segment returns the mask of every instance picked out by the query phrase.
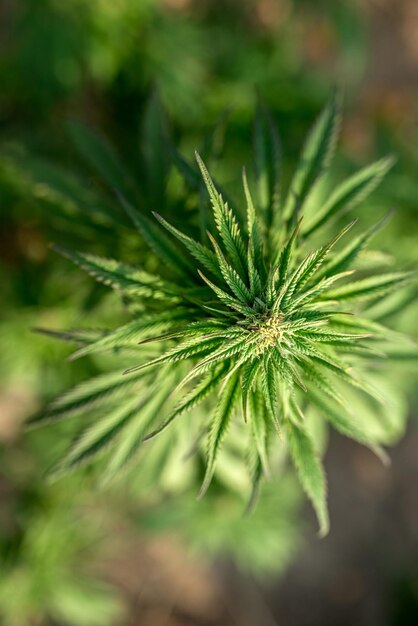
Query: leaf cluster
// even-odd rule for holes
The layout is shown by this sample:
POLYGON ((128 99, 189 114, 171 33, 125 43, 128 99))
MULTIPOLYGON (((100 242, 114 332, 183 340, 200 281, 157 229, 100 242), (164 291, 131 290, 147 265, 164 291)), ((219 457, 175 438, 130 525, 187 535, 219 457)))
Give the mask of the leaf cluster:
POLYGON ((324 471, 305 416, 313 406, 337 430, 366 445, 384 458, 380 438, 361 425, 346 399, 345 390, 353 389, 375 407, 384 401, 366 374, 382 357, 396 333, 369 318, 368 309, 415 278, 413 270, 382 273, 355 270, 365 248, 387 220, 387 215, 368 230, 360 230, 352 218, 329 239, 323 233, 360 205, 392 166, 392 158, 383 159, 361 170, 336 187, 325 203, 304 219, 305 210, 315 188, 332 161, 340 127, 341 97, 336 91, 317 120, 302 149, 298 166, 284 194, 282 180, 282 150, 278 132, 268 111, 260 104, 255 118, 255 173, 251 180, 243 170, 244 211, 233 209, 234 204, 211 176, 202 158, 196 153, 197 169, 170 146, 174 164, 193 194, 198 192, 201 199, 201 237, 179 228, 175 221, 155 212, 153 220, 134 199, 119 168, 97 141, 80 140, 83 151, 116 191, 120 203, 156 259, 156 272, 83 252, 60 251, 102 283, 118 291, 134 313, 132 322, 96 337, 76 331, 65 336, 79 343, 74 358, 110 350, 127 351, 134 364, 123 374, 118 370, 87 382, 59 397, 33 424, 59 420, 74 415, 90 413, 93 418, 55 469, 66 472, 112 449, 102 475, 105 482, 129 465, 145 442, 160 434, 188 411, 200 425, 200 434, 193 450, 206 458, 200 494, 206 493, 216 471, 218 457, 232 424, 239 419, 249 441, 245 460, 252 483, 251 506, 255 502, 260 480, 271 476, 277 446, 286 447, 304 489, 316 511, 322 535, 329 528, 324 471), (312 241, 322 237, 323 245, 312 248, 312 241))

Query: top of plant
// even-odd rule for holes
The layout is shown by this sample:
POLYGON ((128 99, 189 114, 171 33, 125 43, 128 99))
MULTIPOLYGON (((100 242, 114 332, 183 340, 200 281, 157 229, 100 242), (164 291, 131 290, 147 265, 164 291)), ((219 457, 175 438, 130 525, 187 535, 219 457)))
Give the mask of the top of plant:
MULTIPOLYGON (((344 225, 332 238, 313 250, 311 241, 320 237, 320 230, 364 199, 376 186, 393 163, 385 158, 359 171, 334 189, 325 202, 304 218, 305 207, 316 184, 327 169, 333 156, 340 123, 340 97, 336 92, 316 122, 305 143, 298 166, 282 200, 281 150, 277 132, 268 112, 261 108, 256 119, 256 196, 252 194, 245 170, 242 179, 247 213, 245 219, 230 206, 197 153, 196 158, 210 200, 214 227, 198 241, 155 212, 156 222, 141 213, 119 192, 121 203, 161 264, 159 274, 89 254, 61 250, 64 254, 102 282, 120 291, 132 308, 134 321, 103 335, 82 331, 65 335, 82 345, 75 357, 110 349, 126 349, 134 364, 126 371, 103 375, 85 383, 57 399, 36 422, 42 423, 89 410, 99 418, 83 431, 56 470, 69 470, 111 447, 112 454, 103 473, 110 478, 131 460, 142 442, 152 438, 189 410, 202 427, 206 464, 200 495, 208 489, 215 471, 218 455, 231 422, 240 420, 248 436, 249 466, 255 491, 262 475, 269 477, 277 446, 287 446, 302 484, 317 513, 322 535, 328 531, 326 485, 323 470, 304 416, 313 405, 337 429, 383 454, 377 437, 360 426, 345 397, 348 386, 371 398, 371 412, 383 399, 370 381, 367 367, 381 355, 383 342, 391 339, 393 332, 368 317, 368 307, 412 279, 414 272, 375 273, 366 268, 356 272, 352 268, 360 254, 386 220, 353 236, 355 220, 344 225), (205 401, 205 413, 198 406, 205 401)), ((177 164, 185 177, 196 179, 196 171, 179 156, 177 164)))

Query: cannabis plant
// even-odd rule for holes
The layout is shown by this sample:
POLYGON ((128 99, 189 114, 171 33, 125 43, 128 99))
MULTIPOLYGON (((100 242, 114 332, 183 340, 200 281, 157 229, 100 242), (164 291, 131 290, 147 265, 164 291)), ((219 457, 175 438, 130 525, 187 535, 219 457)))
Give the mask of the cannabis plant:
MULTIPOLYGON (((145 457, 155 437, 167 438, 157 464, 162 472, 170 450, 187 440, 190 454, 197 460, 197 475, 203 458, 200 493, 203 497, 213 479, 223 481, 217 469, 224 450, 234 449, 250 480, 249 503, 255 506, 260 480, 271 478, 287 453, 316 512, 322 536, 329 530, 325 477, 308 417, 313 410, 342 433, 366 445, 385 460, 382 444, 392 439, 390 428, 375 428, 376 419, 390 425, 393 406, 386 401, 384 389, 375 384, 385 347, 401 340, 400 335, 370 318, 369 307, 408 283, 416 275, 411 271, 378 273, 364 261, 363 250, 388 219, 387 215, 367 230, 345 216, 373 190, 393 164, 389 157, 359 171, 336 187, 322 205, 315 202, 316 185, 329 166, 334 152, 340 124, 340 95, 335 93, 315 124, 304 145, 296 171, 283 194, 282 155, 278 133, 268 111, 260 104, 255 123, 255 176, 242 175, 244 210, 240 210, 211 176, 203 160, 196 154, 197 169, 171 148, 167 151, 185 182, 202 195, 202 182, 210 204, 201 199, 198 213, 187 206, 181 214, 163 215, 136 207, 122 186, 113 192, 150 250, 137 266, 83 252, 57 249, 99 281, 118 291, 133 320, 113 330, 100 332, 86 328, 54 334, 79 344, 73 359, 110 350, 122 363, 114 371, 89 380, 59 397, 32 424, 40 424, 78 415, 89 417, 64 458, 51 470, 58 475, 103 456, 98 471, 104 484, 131 465, 141 451, 145 457), (326 232, 342 219, 348 220, 330 236, 326 232), (352 391, 362 400, 355 404, 352 391), (362 405, 361 415, 352 409, 362 405)), ((90 157, 103 172, 106 160, 95 143, 90 157)), ((115 189, 114 167, 107 183, 115 189)))

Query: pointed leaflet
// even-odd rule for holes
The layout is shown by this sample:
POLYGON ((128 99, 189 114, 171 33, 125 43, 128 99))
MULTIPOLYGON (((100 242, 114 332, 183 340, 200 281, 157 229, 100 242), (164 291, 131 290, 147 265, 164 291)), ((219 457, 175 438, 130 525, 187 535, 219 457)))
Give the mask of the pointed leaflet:
POLYGON ((122 392, 126 393, 132 385, 138 381, 143 375, 143 373, 123 377, 120 371, 100 375, 90 379, 76 386, 57 398, 41 413, 33 417, 28 423, 30 427, 41 426, 48 423, 58 421, 70 416, 80 413, 85 412, 92 407, 122 392))
POLYGON ((118 197, 124 209, 129 216, 136 227, 150 247, 154 250, 155 254, 174 272, 179 275, 186 278, 191 276, 193 272, 189 259, 181 252, 156 224, 134 209, 132 205, 122 196, 118 193, 118 197))
POLYGON ((262 363, 260 359, 256 358, 251 361, 246 363, 241 369, 241 386, 242 406, 243 410, 244 420, 247 421, 247 404, 249 395, 254 385, 260 368, 262 363))
POLYGON ((316 453, 311 439, 309 435, 304 429, 289 420, 287 423, 287 434, 290 452, 292 459, 297 470, 300 481, 304 490, 312 503, 316 513, 320 529, 320 537, 325 536, 329 530, 329 521, 326 497, 326 481, 322 465, 316 453))
POLYGON ((211 372, 200 381, 178 404, 169 414, 163 422, 154 430, 144 437, 144 441, 147 441, 153 438, 159 434, 164 430, 173 422, 175 418, 190 410, 191 410, 201 403, 207 396, 215 390, 223 377, 226 369, 222 366, 221 369, 216 373, 211 372))
POLYGON ((138 398, 134 397, 120 406, 113 410, 107 415, 83 431, 64 459, 57 464, 50 472, 52 475, 65 473, 83 464, 86 464, 105 451, 113 444, 115 444, 117 436, 126 425, 137 415, 141 408, 142 403, 138 402, 138 398))
POLYGON ((327 244, 318 250, 308 255, 295 270, 288 284, 283 290, 283 294, 280 299, 282 307, 285 308, 289 304, 294 293, 300 291, 303 286, 308 282, 313 275, 321 266, 324 262, 327 256, 333 247, 348 230, 355 224, 356 220, 354 220, 345 227, 327 244))
MULTIPOLYGON (((379 404, 384 404, 385 400, 380 390, 372 385, 365 379, 358 378, 351 368, 347 367, 344 370, 341 366, 337 366, 332 362, 327 359, 321 358, 315 355, 311 355, 311 359, 318 363, 322 366, 331 370, 343 381, 349 384, 353 387, 359 389, 369 396, 379 404)), ((340 350, 341 354, 345 354, 342 348, 340 350)), ((355 349, 351 353, 352 356, 356 352, 355 349)), ((335 359, 335 352, 332 358, 335 359)))
POLYGON ((251 297, 256 297, 260 295, 262 290, 262 283, 260 274, 265 276, 265 271, 264 267, 261 267, 261 273, 259 270, 259 266, 257 269, 255 266, 252 247, 251 238, 248 245, 248 252, 247 256, 248 264, 248 275, 251 297))
POLYGON ((198 269, 198 273, 202 279, 209 285, 216 295, 220 301, 230 308, 231 308, 245 315, 250 315, 254 312, 249 306, 241 302, 235 298, 231 296, 208 280, 198 269))
POLYGON ((295 339, 300 336, 312 342, 317 342, 329 344, 333 344, 345 346, 352 345, 353 342, 370 337, 369 333, 360 335, 341 333, 328 330, 320 330, 313 328, 312 330, 308 329, 303 329, 295 331, 294 336, 295 339))
MULTIPOLYGON (((205 162, 212 162, 217 160, 221 155, 225 141, 226 135, 227 123, 230 111, 225 109, 220 115, 206 135, 200 150, 197 150, 205 162)), ((201 172, 198 172, 198 182, 196 190, 199 192, 199 218, 201 234, 201 240, 205 242, 206 234, 211 226, 211 211, 210 204, 207 197, 207 191, 205 183, 202 179, 201 172)), ((216 181, 213 181, 217 189, 226 203, 232 204, 229 199, 226 193, 216 181)))
MULTIPOLYGON (((347 270, 349 271, 342 272, 326 278, 321 278, 322 273, 316 277, 316 283, 310 288, 302 291, 300 295, 292 298, 291 309, 288 311, 288 315, 297 315, 302 305, 304 307, 311 303, 315 303, 321 293, 329 289, 336 282, 344 278, 351 276, 356 270, 347 270)), ((336 313, 329 311, 321 317, 315 318, 319 321, 321 319, 325 320, 336 313)), ((303 312, 299 314, 303 317, 303 312)), ((312 311, 309 315, 313 315, 312 311)), ((311 317, 310 319, 315 319, 311 317)))
POLYGON ((207 233, 212 227, 212 217, 213 215, 212 206, 208 197, 207 190, 203 180, 199 171, 199 188, 198 203, 199 217, 200 237, 201 241, 206 243, 207 233))
POLYGON ((181 241, 193 257, 201 263, 202 265, 216 276, 222 278, 222 275, 219 268, 215 254, 205 246, 186 235, 171 225, 161 216, 157 213, 153 212, 153 214, 158 221, 174 236, 180 241, 181 241))
POLYGON ((343 210, 346 212, 364 200, 378 185, 392 166, 394 162, 393 158, 389 157, 378 161, 364 168, 343 182, 334 192, 319 213, 307 226, 302 235, 307 237, 319 228, 335 215, 343 210))
POLYGON ((129 292, 130 295, 135 295, 148 297, 152 296, 156 297, 157 292, 162 297, 173 297, 177 289, 175 285, 170 283, 164 282, 158 277, 115 260, 76 251, 71 251, 60 246, 54 246, 55 250, 81 267, 91 275, 98 281, 115 289, 120 289, 129 292))
POLYGON ((118 435, 115 447, 101 477, 100 484, 105 485, 111 481, 116 477, 126 468, 137 453, 143 441, 144 434, 152 423, 157 419, 171 391, 170 385, 171 381, 170 378, 164 380, 164 385, 158 389, 154 389, 148 400, 137 415, 124 427, 118 435))
POLYGON ((340 408, 336 410, 323 398, 317 392, 310 390, 310 399, 319 409, 326 420, 338 431, 342 434, 364 445, 373 451, 384 464, 388 464, 388 457, 384 450, 374 441, 367 434, 347 413, 340 408))
POLYGON ((345 329, 353 330, 357 332, 368 332, 378 339, 389 340, 399 344, 399 343, 416 344, 413 340, 400 332, 391 329, 375 320, 364 318, 358 315, 352 316, 341 315, 337 314, 333 321, 333 324, 338 327, 345 329))
POLYGON ((411 281, 418 277, 417 271, 410 271, 408 272, 401 272, 385 274, 380 276, 375 276, 351 283, 323 294, 320 298, 322 300, 350 301, 363 301, 372 298, 383 296, 411 281))
POLYGON ((277 282, 275 286, 278 291, 285 283, 287 279, 290 262, 292 253, 299 230, 303 218, 300 218, 291 235, 288 241, 279 256, 278 261, 278 278, 277 282))
POLYGON ((313 361, 323 367, 331 371, 342 380, 354 387, 360 389, 379 403, 384 403, 384 399, 379 390, 368 384, 367 380, 362 380, 354 376, 353 369, 336 356, 335 351, 329 351, 329 356, 316 349, 313 344, 303 341, 300 336, 298 339, 298 346, 302 353, 309 357, 313 361))
POLYGON ((247 504, 245 511, 245 515, 247 516, 251 515, 254 511, 257 505, 259 499, 260 493, 260 486, 261 480, 263 473, 262 465, 260 459, 256 455, 252 455, 252 457, 257 457, 249 459, 252 461, 250 470, 251 486, 251 492, 247 504))
POLYGON ((306 266, 300 274, 297 283, 296 289, 299 291, 304 284, 308 282, 313 275, 321 267, 329 253, 336 244, 356 223, 358 219, 354 219, 346 226, 327 244, 322 247, 306 266))
POLYGON ((208 235, 209 238, 215 251, 218 264, 221 271, 222 277, 233 293, 239 300, 245 304, 249 304, 251 299, 251 294, 244 282, 233 268, 229 265, 216 241, 209 232, 208 235))
POLYGON ((372 238, 387 222, 389 218, 394 214, 391 210, 375 224, 352 240, 341 252, 337 254, 329 261, 326 264, 317 277, 317 281, 323 278, 343 271, 353 263, 372 238))
POLYGON ((254 353, 257 349, 256 346, 257 336, 242 335, 242 338, 238 335, 236 339, 231 340, 227 342, 221 342, 219 347, 213 350, 188 373, 181 383, 182 386, 197 376, 207 371, 219 362, 226 361, 235 355, 239 355, 239 362, 243 364, 249 359, 254 357, 254 353))
MULTIPOLYGON (((229 335, 231 331, 228 326, 228 324, 225 320, 213 318, 214 319, 203 319, 196 321, 188 320, 190 312, 186 309, 182 310, 180 308, 176 310, 176 314, 166 313, 168 316, 172 315, 177 316, 182 319, 183 325, 182 325, 172 332, 147 338, 139 342, 139 344, 176 338, 192 337, 198 335, 203 335, 206 337, 215 333, 219 336, 229 335)), ((160 315, 156 313, 155 315, 160 315)))
MULTIPOLYGON (((314 383, 314 385, 339 405, 343 406, 343 400, 339 393, 335 390, 335 384, 332 384, 320 370, 310 361, 300 359, 298 362, 299 367, 301 368, 308 379, 314 383)), ((308 388, 311 388, 310 384, 308 388)))
POLYGON ((135 345, 141 340, 153 333, 166 331, 179 323, 179 321, 183 321, 187 313, 185 309, 176 308, 174 311, 170 311, 143 316, 142 318, 133 320, 106 334, 98 340, 89 344, 76 351, 70 358, 72 360, 82 357, 88 354, 95 353, 111 349, 135 345))
POLYGON ((279 371, 281 376, 286 382, 288 387, 292 388, 295 382, 304 392, 306 392, 306 388, 302 379, 301 378, 297 368, 297 361, 288 354, 285 358, 282 356, 277 348, 273 348, 272 357, 279 371))
POLYGON ((334 152, 340 125, 341 94, 336 91, 327 106, 322 112, 310 133, 303 148, 297 169, 292 180, 287 196, 284 211, 284 217, 292 224, 297 218, 298 214, 301 210, 305 201, 319 178, 327 168, 332 158, 334 152))
POLYGON ((236 374, 228 380, 221 393, 209 431, 207 445, 207 465, 205 475, 200 492, 199 497, 203 496, 207 490, 212 479, 215 468, 216 459, 223 439, 228 428, 238 393, 239 387, 239 376, 236 374))
POLYGON ((232 211, 223 200, 221 194, 217 191, 206 167, 199 155, 196 152, 196 159, 198 163, 211 200, 216 225, 220 234, 232 263, 242 278, 245 278, 246 271, 246 252, 238 224, 232 211))
POLYGON ((248 405, 249 409, 249 421, 251 425, 253 434, 255 440, 258 453, 263 469, 264 474, 268 478, 271 476, 268 460, 267 439, 268 426, 265 414, 265 406, 258 389, 254 392, 250 392, 248 405))
POLYGON ((225 344, 219 336, 203 338, 199 336, 185 341, 171 348, 162 355, 144 363, 131 367, 123 373, 126 375, 152 367, 159 364, 178 362, 200 354, 201 352, 210 351, 213 355, 214 349, 225 344))
POLYGON ((278 267, 270 266, 267 278, 266 279, 266 284, 264 290, 264 297, 263 299, 269 310, 277 300, 277 292, 275 287, 277 279, 279 269, 278 267))
POLYGON ((268 356, 264 358, 263 368, 261 371, 261 386, 264 398, 265 405, 267 409, 267 412, 280 438, 281 438, 281 425, 278 417, 277 386, 276 371, 272 359, 268 356))
POLYGON ((105 331, 89 329, 75 329, 64 331, 58 331, 56 330, 38 327, 34 327, 31 331, 38 333, 64 341, 72 342, 81 346, 86 346, 99 340, 105 335, 105 331))
POLYGON ((242 172, 244 193, 245 195, 247 207, 247 230, 249 238, 249 250, 248 257, 251 254, 253 260, 259 265, 263 261, 262 246, 262 238, 257 220, 257 217, 249 186, 247 177, 245 167, 242 172))
POLYGON ((368 310, 369 316, 376 321, 380 320, 381 321, 385 320, 386 322, 393 316, 395 316, 417 302, 418 294, 418 289, 417 285, 412 285, 411 287, 400 292, 395 293, 389 298, 372 303, 368 310))

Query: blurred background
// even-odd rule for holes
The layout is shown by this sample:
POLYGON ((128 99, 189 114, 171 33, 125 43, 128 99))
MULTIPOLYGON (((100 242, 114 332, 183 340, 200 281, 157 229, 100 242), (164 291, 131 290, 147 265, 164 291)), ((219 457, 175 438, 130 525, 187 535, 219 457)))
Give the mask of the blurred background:
MULTIPOLYGON (((416 374, 416 364, 407 360, 393 372, 405 389, 410 417, 406 433, 400 431, 389 471, 359 445, 332 435, 326 455, 332 528, 329 538, 318 541, 313 517, 290 477, 266 497, 249 524, 231 498, 219 504, 221 515, 213 517, 210 501, 197 504, 181 498, 150 502, 138 485, 102 491, 90 487, 85 476, 74 476, 51 484, 42 478, 50 450, 59 448, 72 429, 25 433, 22 425, 27 418, 58 393, 102 368, 93 358, 67 363, 68 346, 32 331, 34 327, 69 328, 88 318, 93 326, 112 321, 114 303, 49 248, 50 241, 114 256, 127 248, 135 254, 135 243, 118 215, 114 215, 99 176, 87 168, 70 121, 79 119, 113 143, 135 179, 142 180, 138 150, 154 159, 156 124, 151 122, 158 108, 174 143, 189 157, 195 148, 209 141, 223 181, 232 184, 251 151, 252 120, 258 92, 268 105, 280 129, 288 164, 295 161, 304 135, 336 82, 345 85, 346 110, 336 175, 390 153, 397 155, 397 166, 372 198, 371 217, 393 207, 398 210, 389 230, 380 238, 382 247, 405 267, 418 262, 418 5, 414 0, 49 0, 1 0, 0 9, 0 624, 7 626, 81 625, 140 626, 334 626, 406 626, 418 624, 418 452, 417 392, 404 373, 416 374)), ((400 321, 402 329, 417 336, 417 307, 406 307, 400 321)), ((149 169, 147 197, 154 206, 166 202, 149 169)))

